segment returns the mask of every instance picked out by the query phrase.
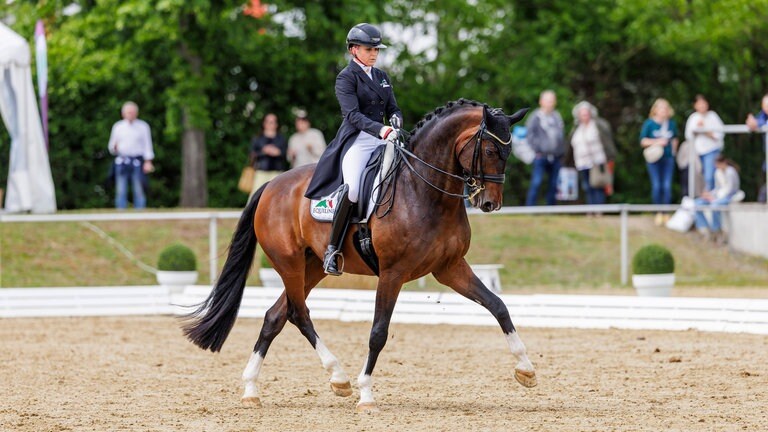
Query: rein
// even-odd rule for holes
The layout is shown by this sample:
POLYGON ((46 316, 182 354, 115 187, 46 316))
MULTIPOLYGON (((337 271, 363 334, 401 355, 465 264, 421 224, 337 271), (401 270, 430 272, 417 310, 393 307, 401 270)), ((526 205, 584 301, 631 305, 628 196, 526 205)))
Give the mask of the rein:
POLYGON ((485 181, 501 184, 505 183, 505 174, 485 174, 482 169, 482 140, 485 135, 491 138, 499 153, 500 159, 504 153, 502 146, 510 144, 511 140, 505 142, 491 132, 487 130, 484 119, 477 132, 471 137, 466 142, 459 152, 456 157, 459 158, 464 150, 469 146, 470 142, 475 141, 471 167, 469 173, 465 168, 463 177, 445 171, 428 163, 400 145, 396 145, 395 148, 399 153, 400 158, 413 173, 428 185, 442 193, 449 196, 466 199, 472 199, 485 188, 485 181), (447 191, 435 185, 415 170, 414 166, 408 160, 405 156, 408 156, 418 161, 429 168, 446 176, 462 181, 469 189, 469 194, 458 194, 447 191), (479 166, 479 174, 475 171, 479 166))

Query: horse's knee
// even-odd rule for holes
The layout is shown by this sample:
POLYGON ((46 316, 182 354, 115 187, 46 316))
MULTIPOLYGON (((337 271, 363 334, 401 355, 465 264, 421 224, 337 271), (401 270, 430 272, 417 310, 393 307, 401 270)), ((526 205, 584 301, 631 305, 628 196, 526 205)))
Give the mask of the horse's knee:
POLYGON ((386 343, 388 336, 388 327, 384 325, 373 326, 370 336, 369 343, 369 349, 374 352, 380 352, 384 347, 386 343))
POLYGON ((495 295, 488 303, 486 307, 497 320, 503 331, 506 334, 514 331, 515 329, 512 323, 508 308, 502 300, 495 295))

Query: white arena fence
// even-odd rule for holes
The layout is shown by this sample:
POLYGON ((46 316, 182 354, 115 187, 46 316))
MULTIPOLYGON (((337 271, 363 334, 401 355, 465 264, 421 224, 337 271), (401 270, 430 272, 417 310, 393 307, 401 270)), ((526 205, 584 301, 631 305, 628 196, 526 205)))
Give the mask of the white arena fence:
MULTIPOLYGON (((768 300, 709 298, 557 295, 501 295, 511 314, 513 321, 518 328, 533 327, 601 329, 696 330, 715 332, 738 332, 768 335, 768 300)), ((182 315, 191 311, 191 306, 202 302, 211 291, 209 286, 190 286, 175 295, 163 286, 132 286, 128 287, 55 288, 30 288, 0 289, 0 318, 31 317, 182 315)), ((392 322, 402 323, 498 326, 497 322, 486 309, 453 292, 415 292, 405 291, 400 294, 392 322)), ((370 322, 374 316, 375 292, 371 290, 326 289, 319 288, 312 291, 308 299, 308 306, 314 319, 370 322)), ((239 313, 240 317, 261 318, 283 291, 279 288, 246 287, 239 313)))
MULTIPOLYGON (((144 212, 128 213, 124 212, 102 213, 40 214, 0 214, 0 223, 34 223, 120 221, 207 220, 209 227, 209 266, 210 282, 213 283, 218 272, 218 220, 231 219, 239 219, 241 211, 191 211, 187 212, 144 212)), ((629 253, 628 214, 633 213, 656 212, 675 212, 681 205, 603 204, 605 205, 573 205, 504 207, 492 213, 484 213, 477 209, 468 209, 468 214, 491 217, 497 214, 529 215, 538 214, 552 215, 559 214, 576 214, 599 213, 620 215, 620 241, 619 248, 621 284, 627 285, 629 278, 629 253)), ((730 206, 710 206, 706 210, 730 211, 730 206)), ((747 208, 740 211, 761 211, 747 208)))

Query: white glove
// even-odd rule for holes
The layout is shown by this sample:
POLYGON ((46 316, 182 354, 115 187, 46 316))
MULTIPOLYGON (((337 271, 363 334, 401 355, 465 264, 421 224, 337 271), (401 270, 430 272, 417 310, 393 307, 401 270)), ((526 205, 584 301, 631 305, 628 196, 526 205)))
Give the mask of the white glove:
POLYGON ((383 126, 380 131, 380 135, 381 139, 385 141, 394 143, 397 139, 398 134, 396 130, 393 128, 389 126, 383 126))

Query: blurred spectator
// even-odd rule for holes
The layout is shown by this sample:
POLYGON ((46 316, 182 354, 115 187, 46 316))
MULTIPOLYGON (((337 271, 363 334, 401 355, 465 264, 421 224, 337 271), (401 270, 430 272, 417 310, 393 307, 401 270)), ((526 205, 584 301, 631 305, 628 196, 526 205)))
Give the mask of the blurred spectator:
POLYGON ((714 188, 715 160, 723 149, 724 141, 723 122, 717 114, 709 109, 709 104, 707 100, 703 95, 700 94, 695 97, 694 107, 695 111, 689 116, 685 128, 685 139, 692 144, 701 161, 705 186, 705 190, 710 191, 714 188), (697 129, 704 129, 709 130, 706 132, 696 132, 697 129))
MULTIPOLYGON (((640 136, 640 144, 644 149, 643 153, 645 158, 651 184, 652 204, 671 204, 672 179, 676 160, 673 155, 676 151, 678 142, 678 132, 676 124, 672 118, 674 112, 668 101, 660 97, 654 103, 649 113, 649 117, 643 124, 640 136)), ((663 225, 665 218, 661 213, 657 213, 655 220, 656 225, 663 225)))
POLYGON ((317 163, 319 159, 326 147, 326 143, 323 134, 318 130, 312 127, 305 110, 296 110, 296 117, 295 122, 296 132, 289 138, 287 154, 292 167, 295 168, 304 165, 317 163))
POLYGON ((121 109, 122 120, 115 123, 112 128, 108 145, 109 152, 116 156, 112 167, 116 189, 115 206, 118 210, 127 208, 127 194, 129 182, 133 193, 133 205, 135 209, 142 209, 146 207, 146 200, 147 174, 154 171, 153 161, 154 155, 150 127, 146 122, 138 118, 139 107, 133 102, 129 101, 124 103, 121 109))
POLYGON ((251 140, 251 149, 249 157, 250 164, 256 171, 251 195, 262 185, 286 170, 286 162, 287 142, 284 136, 278 132, 278 119, 276 115, 272 113, 268 113, 264 118, 262 124, 262 133, 251 140))
POLYGON ((753 131, 757 131, 765 126, 768 122, 768 94, 763 96, 761 103, 761 110, 754 116, 751 112, 748 116, 746 120, 746 125, 753 131))
POLYGON ((555 205, 555 199, 558 173, 561 163, 560 159, 564 153, 564 123, 561 116, 555 109, 557 101, 555 93, 551 90, 546 90, 541 93, 539 102, 540 108, 536 109, 529 118, 526 124, 528 143, 536 154, 533 164, 532 176, 526 200, 526 206, 535 206, 538 196, 538 191, 541 185, 545 172, 548 177, 546 200, 547 205, 555 205))
POLYGON ((684 141, 679 145, 676 157, 676 162, 679 170, 681 190, 683 196, 694 197, 700 196, 704 189, 703 184, 703 179, 700 158, 696 157, 695 150, 689 141, 684 141), (691 152, 694 153, 693 161, 694 165, 693 169, 694 173, 694 190, 689 190, 689 166, 691 159, 691 152))
MULTIPOLYGON (((764 203, 768 202, 768 186, 764 183, 763 183, 758 192, 757 202, 764 203)), ((765 179, 766 177, 766 164, 764 161, 763 165, 762 174, 762 178, 765 179)))
POLYGON ((616 156, 616 151, 610 126, 607 121, 599 117, 596 107, 588 102, 584 101, 577 104, 572 112, 576 125, 566 141, 565 166, 574 167, 578 170, 580 179, 581 187, 585 192, 587 204, 604 204, 606 200, 606 188, 612 193, 612 166, 616 156))
MULTIPOLYGON (((696 206, 719 206, 728 205, 736 194, 740 191, 740 180, 738 172, 738 166, 732 161, 728 159, 723 155, 719 155, 716 160, 715 187, 712 191, 704 191, 701 197, 695 200, 696 206)), ((699 209, 696 213, 695 219, 696 227, 703 237, 713 240, 719 243, 725 242, 721 229, 721 211, 711 211, 712 219, 710 223, 704 215, 704 211, 699 209)))
MULTIPOLYGON (((761 103, 761 109, 756 116, 750 113, 745 121, 750 130, 754 132, 764 128, 768 122, 768 94, 763 96, 761 103)), ((758 192, 758 202, 766 202, 768 193, 767 192, 768 185, 763 184, 758 192)), ((763 179, 767 168, 764 160, 762 165, 763 179)), ((767 139, 764 136, 763 139, 767 139)))

